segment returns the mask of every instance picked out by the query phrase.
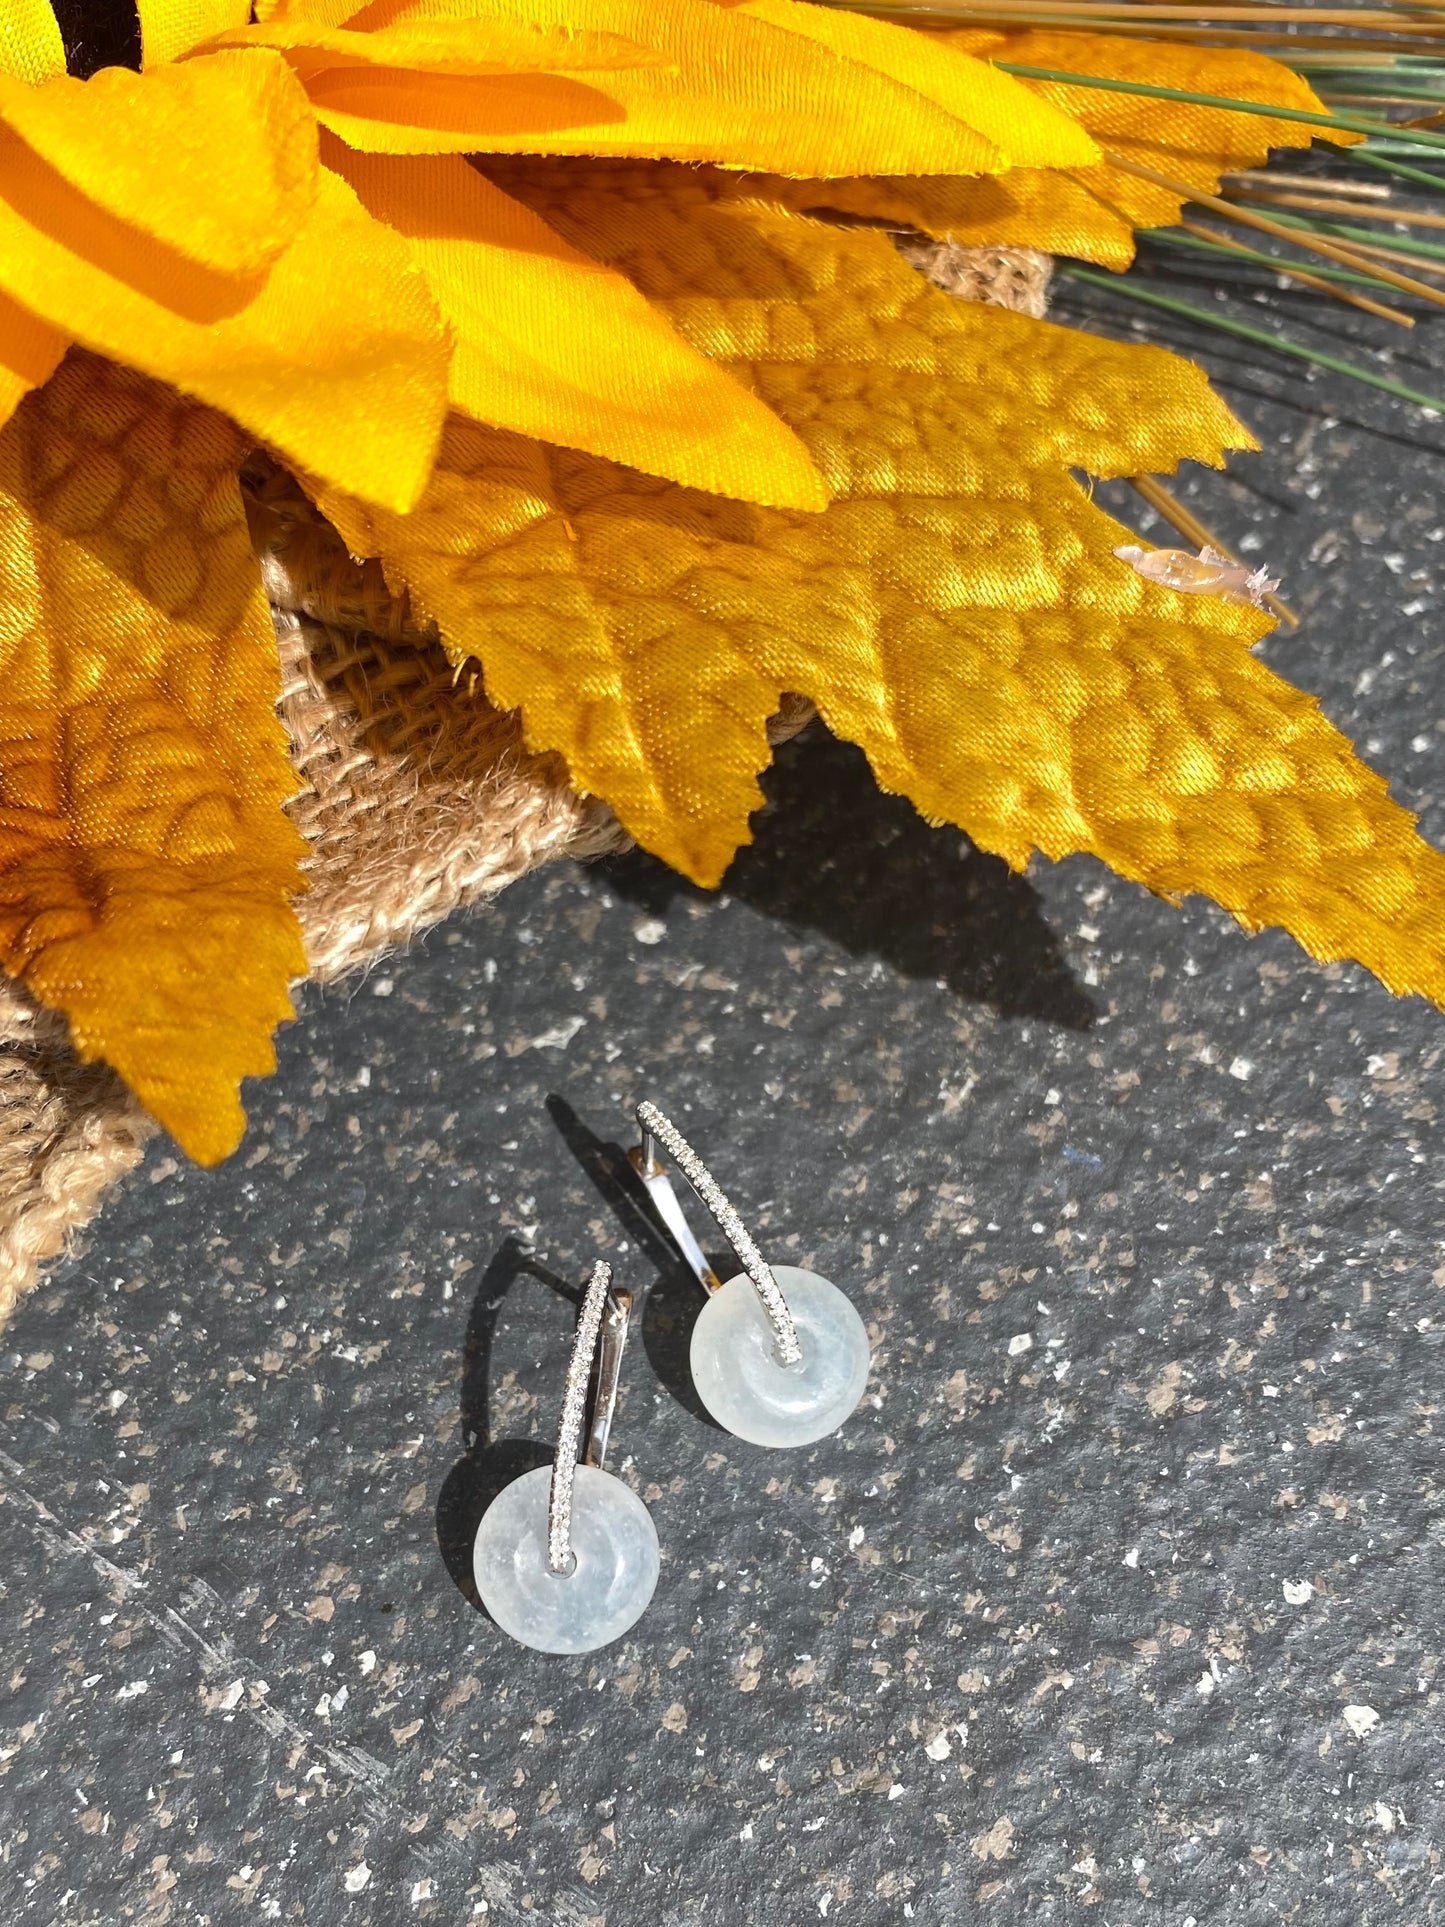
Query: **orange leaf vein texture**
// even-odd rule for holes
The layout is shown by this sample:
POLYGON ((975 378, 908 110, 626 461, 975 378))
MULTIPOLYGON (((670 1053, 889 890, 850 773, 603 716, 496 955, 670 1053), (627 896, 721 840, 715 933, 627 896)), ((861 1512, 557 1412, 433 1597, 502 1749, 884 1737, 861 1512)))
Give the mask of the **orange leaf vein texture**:
POLYGON ((1318 958, 1358 957, 1395 989, 1445 999, 1445 864, 1308 697, 1276 677, 1248 652, 1268 624, 1257 610, 1150 585, 1111 553, 1127 532, 1091 504, 1070 468, 1101 476, 1170 469, 1184 456, 1215 463, 1247 437, 1193 366, 1154 348, 1122 345, 941 295, 877 234, 818 224, 748 199, 747 184, 715 171, 536 162, 502 170, 507 188, 634 279, 682 333, 749 383, 801 435, 837 499, 818 516, 722 501, 595 459, 452 418, 429 493, 409 517, 329 502, 355 548, 377 554, 460 662, 475 656, 493 701, 521 709, 529 741, 562 753, 579 785, 606 797, 641 842, 702 882, 716 882, 746 829, 768 753, 763 722, 782 690, 811 696, 832 729, 865 749, 879 782, 1021 867, 1035 847, 1053 858, 1084 850, 1169 897, 1202 890, 1251 927, 1280 923, 1318 958))
POLYGON ((80 1054, 109 1061, 190 1154, 207 1163, 232 1149, 243 1128, 238 1081, 275 1067, 270 1032, 290 1011, 287 982, 305 966, 291 895, 300 888, 301 843, 280 807, 295 787, 274 707, 279 676, 275 640, 246 531, 236 472, 247 442, 226 418, 145 377, 74 351, 47 385, 25 399, 0 436, 0 962, 45 1002, 66 1012, 80 1054))

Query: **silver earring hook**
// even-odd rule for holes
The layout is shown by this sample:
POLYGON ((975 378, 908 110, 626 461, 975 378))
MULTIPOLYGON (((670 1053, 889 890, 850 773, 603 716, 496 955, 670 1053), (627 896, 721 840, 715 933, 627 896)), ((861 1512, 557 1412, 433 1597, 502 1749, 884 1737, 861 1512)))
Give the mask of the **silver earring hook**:
POLYGON ((705 1291, 711 1294, 721 1289, 721 1282, 706 1261, 688 1225, 656 1148, 660 1143, 728 1241, 757 1293, 772 1330, 775 1353, 779 1363, 788 1367, 801 1362, 802 1355, 792 1314, 774 1275, 738 1215, 697 1154, 660 1109, 648 1100, 635 1108, 642 1141, 630 1158, 659 1214, 705 1291))
POLYGON ((572 1570, 571 1521, 573 1490, 589 1393, 592 1389, 592 1417, 583 1464, 603 1469, 618 1388, 619 1373, 632 1303, 631 1292, 611 1289, 612 1268, 604 1261, 597 1261, 585 1292, 568 1366, 549 1493, 548 1520, 548 1565, 553 1574, 566 1574, 572 1570))

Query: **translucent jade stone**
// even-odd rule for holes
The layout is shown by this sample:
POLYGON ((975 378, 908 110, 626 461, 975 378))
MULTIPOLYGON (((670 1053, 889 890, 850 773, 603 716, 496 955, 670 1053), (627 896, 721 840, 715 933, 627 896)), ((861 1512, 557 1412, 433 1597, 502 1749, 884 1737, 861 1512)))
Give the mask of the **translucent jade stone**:
POLYGON ((476 1534, 473 1559, 475 1581, 482 1603, 499 1626, 520 1643, 551 1654, 592 1652, 618 1638, 636 1622, 652 1598, 659 1574, 659 1541, 650 1515, 638 1496, 612 1475, 582 1463, 576 1469, 571 1526, 574 1567, 565 1575, 550 1571, 547 1555, 550 1466, 536 1468, 508 1485, 486 1511, 476 1534))
POLYGON ((727 1430, 748 1441, 773 1448, 809 1444, 835 1431, 854 1410, 866 1386, 870 1365, 869 1345, 863 1322, 847 1296, 828 1280, 808 1271, 781 1265, 771 1267, 793 1317, 803 1358, 797 1365, 783 1366, 776 1357, 772 1329, 752 1282, 743 1274, 731 1279, 709 1298, 693 1328, 690 1356, 695 1388, 708 1410, 727 1430))

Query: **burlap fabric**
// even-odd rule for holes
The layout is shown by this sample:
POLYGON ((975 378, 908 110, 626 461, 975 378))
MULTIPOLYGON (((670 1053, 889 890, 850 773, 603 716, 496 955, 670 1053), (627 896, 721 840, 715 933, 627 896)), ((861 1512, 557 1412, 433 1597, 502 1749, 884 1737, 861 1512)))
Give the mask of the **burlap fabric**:
MULTIPOLYGON (((280 708, 299 785, 288 810, 307 841, 308 890, 297 902, 312 977, 326 982, 378 957, 460 906, 488 897, 542 862, 620 850, 628 840, 606 805, 570 791, 561 759, 526 752, 515 717, 458 690, 451 666, 432 637, 412 624, 405 605, 389 595, 375 565, 359 566, 285 473, 259 461, 246 478, 252 530, 276 626, 281 668, 280 708)), ((138 1161, 155 1125, 105 1066, 82 1064, 70 1047, 64 1018, 38 1006, 17 983, 0 976, 0 1326, 48 1260, 92 1217, 109 1187, 138 1161)), ((951 293, 1038 315, 1046 305, 1049 259, 1033 250, 970 248, 904 238, 899 243, 917 267, 951 293)), ((789 697, 771 727, 775 742, 796 732, 811 715, 806 702, 789 697)))

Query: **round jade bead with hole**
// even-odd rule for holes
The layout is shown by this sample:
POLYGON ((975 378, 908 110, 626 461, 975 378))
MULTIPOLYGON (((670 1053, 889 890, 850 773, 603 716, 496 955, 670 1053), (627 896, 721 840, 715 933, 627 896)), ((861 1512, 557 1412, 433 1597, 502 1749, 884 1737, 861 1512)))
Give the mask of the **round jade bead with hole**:
POLYGON ((777 1359, 771 1324, 749 1277, 735 1276, 709 1297, 693 1328, 690 1357, 695 1388, 713 1418, 738 1437, 763 1446, 781 1448, 807 1445, 835 1431, 855 1409, 865 1389, 870 1367, 869 1344, 863 1322, 847 1296, 831 1282, 812 1272, 782 1265, 771 1268, 792 1314, 802 1355, 799 1363, 786 1367, 777 1359))
POLYGON ((551 1468, 544 1465, 511 1482, 488 1508, 475 1535, 473 1566, 478 1595, 496 1623, 520 1643, 549 1654, 573 1654, 593 1651, 620 1637, 638 1620, 653 1596, 659 1573, 659 1541, 650 1513, 632 1490, 610 1474, 581 1463, 575 1473, 571 1523, 573 1566, 565 1575, 553 1572, 548 1563, 548 1514, 551 1468))

